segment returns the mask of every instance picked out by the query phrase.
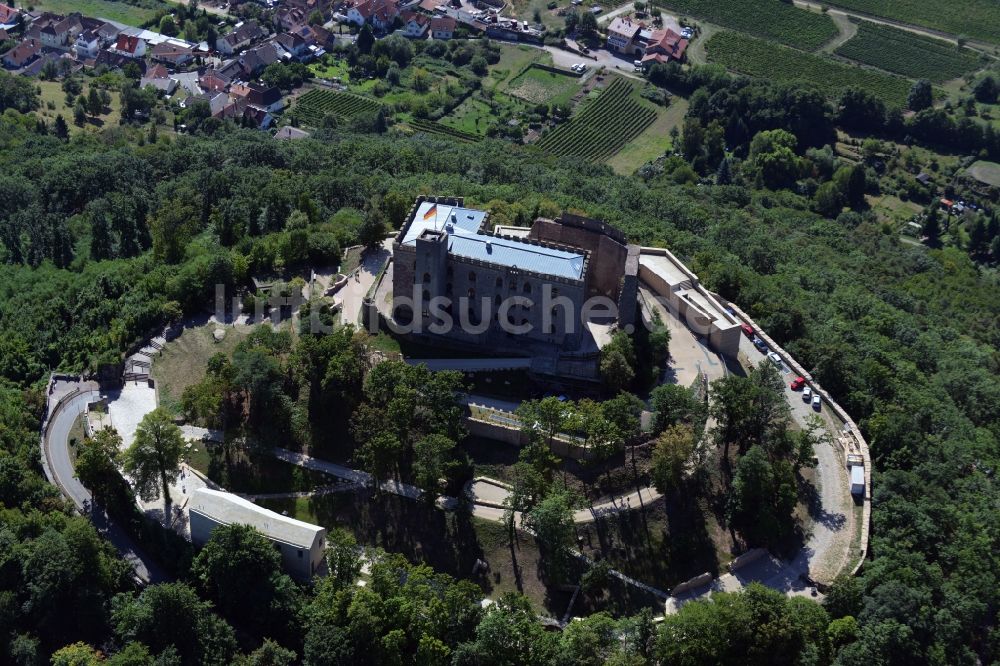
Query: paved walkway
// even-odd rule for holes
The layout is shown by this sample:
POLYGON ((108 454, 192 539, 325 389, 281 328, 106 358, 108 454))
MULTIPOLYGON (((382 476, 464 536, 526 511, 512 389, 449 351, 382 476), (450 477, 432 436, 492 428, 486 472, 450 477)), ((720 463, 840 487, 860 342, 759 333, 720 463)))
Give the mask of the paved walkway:
POLYGON ((106 515, 100 507, 94 505, 91 493, 76 477, 69 451, 69 434, 78 417, 85 411, 88 402, 96 401, 100 398, 95 382, 71 382, 61 381, 54 384, 49 403, 49 418, 43 431, 41 445, 46 476, 75 506, 78 511, 89 517, 98 531, 110 541, 120 554, 132 567, 137 578, 146 583, 154 583, 168 580, 168 576, 154 560, 141 550, 129 535, 106 515))

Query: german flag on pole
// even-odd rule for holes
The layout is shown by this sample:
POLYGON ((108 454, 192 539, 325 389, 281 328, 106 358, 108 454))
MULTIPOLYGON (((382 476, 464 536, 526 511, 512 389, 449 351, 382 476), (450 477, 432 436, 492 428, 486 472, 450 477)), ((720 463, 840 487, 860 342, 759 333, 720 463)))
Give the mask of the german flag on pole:
POLYGON ((437 210, 437 206, 435 202, 428 210, 423 217, 423 220, 426 221, 431 218, 436 216, 437 210))

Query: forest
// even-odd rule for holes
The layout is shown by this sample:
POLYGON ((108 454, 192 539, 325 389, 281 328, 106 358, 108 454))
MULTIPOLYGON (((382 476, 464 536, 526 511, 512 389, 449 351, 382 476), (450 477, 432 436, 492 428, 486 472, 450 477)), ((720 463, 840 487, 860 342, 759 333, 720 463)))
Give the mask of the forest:
MULTIPOLYGON (((0 377, 0 654, 11 663, 108 663, 409 663, 500 664, 581 663, 976 664, 1000 659, 1000 519, 996 478, 1000 432, 1000 296, 996 273, 955 248, 915 247, 886 232, 864 206, 865 173, 837 167, 820 150, 851 116, 811 89, 746 82, 696 68, 682 83, 695 91, 680 152, 625 178, 604 167, 566 161, 492 139, 469 145, 438 137, 318 130, 313 139, 283 143, 257 132, 215 124, 189 136, 155 136, 125 127, 66 140, 29 115, 31 93, 0 85, 5 112, 0 119, 0 377), (350 539, 331 550, 332 575, 314 590, 301 590, 280 573, 274 552, 255 535, 229 529, 197 555, 181 581, 135 590, 125 565, 84 518, 74 516, 41 475, 37 437, 49 371, 93 371, 166 323, 200 311, 213 297, 215 284, 243 285, 249 276, 336 259, 348 244, 369 243, 400 223, 416 194, 444 193, 493 210, 495 223, 528 223, 542 210, 575 209, 621 227, 634 242, 671 247, 714 290, 742 307, 815 375, 860 424, 871 446, 875 473, 870 557, 857 577, 835 582, 822 607, 758 588, 690 605, 655 628, 647 616, 616 619, 598 613, 556 635, 543 630, 522 598, 503 598, 484 611, 470 586, 387 554, 375 554, 370 586, 354 588, 350 539), (819 191, 826 184, 836 204, 820 205, 819 191), (256 585, 219 584, 250 575, 256 585)), ((854 99, 850 111, 880 117, 888 133, 904 122, 872 99, 854 99)), ((371 448, 385 443, 363 435, 375 414, 363 411, 355 430, 371 448)), ((926 110, 906 122, 914 134, 932 120, 926 110)), ((440 435, 440 424, 420 425, 417 434, 440 435)), ((406 386, 413 378, 387 376, 388 386, 406 386)), ((364 388, 369 401, 387 386, 364 388)))

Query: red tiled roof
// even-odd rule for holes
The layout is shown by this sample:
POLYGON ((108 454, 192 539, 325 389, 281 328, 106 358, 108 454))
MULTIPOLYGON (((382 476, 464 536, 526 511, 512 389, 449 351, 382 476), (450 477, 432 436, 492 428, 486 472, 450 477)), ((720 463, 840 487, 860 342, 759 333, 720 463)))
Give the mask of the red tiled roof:
POLYGON ((138 37, 121 34, 118 37, 115 47, 116 50, 127 53, 134 53, 139 46, 140 40, 138 37))
POLYGON ((656 52, 664 54, 675 59, 681 59, 689 41, 672 30, 666 29, 655 31, 652 33, 650 42, 646 49, 647 53, 652 52, 656 52))
POLYGON ((19 66, 36 56, 41 52, 41 44, 37 40, 31 39, 27 39, 20 43, 3 56, 3 57, 18 66, 19 66))
POLYGON ((0 23, 5 23, 3 24, 12 23, 19 15, 19 11, 14 8, 0 3, 0 23))
POLYGON ((434 17, 431 22, 431 29, 434 31, 453 31, 457 25, 457 21, 453 17, 447 16, 440 17, 434 17))

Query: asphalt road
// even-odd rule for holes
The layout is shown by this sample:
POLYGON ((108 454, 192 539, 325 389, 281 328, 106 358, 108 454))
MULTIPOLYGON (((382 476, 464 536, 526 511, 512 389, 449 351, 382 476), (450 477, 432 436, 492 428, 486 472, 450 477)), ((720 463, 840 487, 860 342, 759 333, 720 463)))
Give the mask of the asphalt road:
POLYGON ((92 495, 76 477, 69 453, 69 436, 75 420, 86 408, 87 403, 99 398, 98 391, 84 391, 66 401, 54 415, 47 428, 47 435, 43 441, 43 453, 46 457, 52 480, 67 498, 71 500, 80 512, 89 516, 99 532, 113 544, 121 556, 129 562, 138 578, 147 583, 161 582, 169 579, 161 567, 145 554, 140 551, 132 539, 117 524, 113 522, 99 509, 89 510, 92 505, 92 495))

